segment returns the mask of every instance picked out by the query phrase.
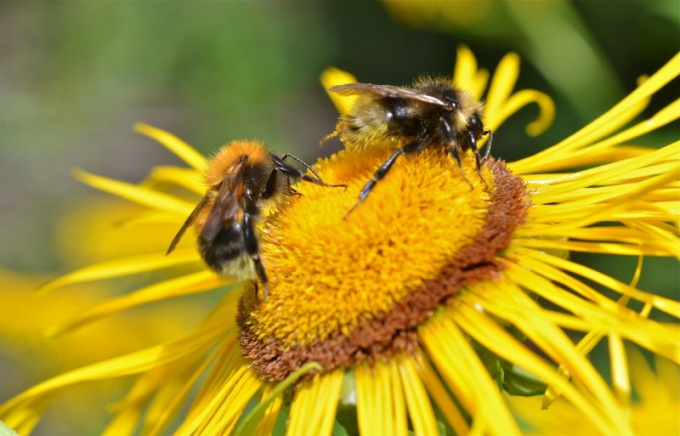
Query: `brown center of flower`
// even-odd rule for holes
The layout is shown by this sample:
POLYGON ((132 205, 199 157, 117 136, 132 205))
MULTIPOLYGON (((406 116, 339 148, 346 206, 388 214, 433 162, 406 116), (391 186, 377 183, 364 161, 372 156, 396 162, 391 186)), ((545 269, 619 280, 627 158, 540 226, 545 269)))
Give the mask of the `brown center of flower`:
POLYGON ((265 224, 261 231, 262 253, 270 280, 270 295, 261 302, 251 288, 242 295, 238 319, 243 355, 252 361, 253 367, 267 380, 278 382, 307 362, 316 361, 327 371, 340 367, 348 367, 361 360, 372 361, 398 352, 414 350, 417 344, 417 327, 430 316, 437 307, 465 287, 483 279, 493 279, 504 266, 496 254, 509 246, 515 228, 524 221, 530 203, 523 180, 512 174, 502 162, 488 161, 482 172, 487 188, 475 170, 470 155, 465 158, 466 177, 475 187, 471 190, 453 159, 436 150, 428 150, 416 156, 402 159, 355 212, 343 221, 343 216, 356 200, 358 192, 385 157, 385 151, 358 156, 341 153, 317 165, 317 170, 327 183, 349 183, 348 192, 301 183, 295 187, 302 195, 296 196, 265 224))

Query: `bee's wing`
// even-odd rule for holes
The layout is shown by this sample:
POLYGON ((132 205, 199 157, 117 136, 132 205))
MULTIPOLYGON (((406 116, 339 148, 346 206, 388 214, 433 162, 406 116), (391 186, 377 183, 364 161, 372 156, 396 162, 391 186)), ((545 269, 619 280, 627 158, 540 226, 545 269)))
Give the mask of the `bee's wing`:
POLYGON ((350 83, 331 87, 329 91, 345 96, 364 94, 371 94, 378 98, 401 98, 414 100, 447 108, 451 107, 452 103, 446 102, 438 98, 406 88, 387 85, 378 85, 363 83, 350 83))
POLYGON ((201 238, 207 241, 212 241, 224 227, 225 222, 229 221, 234 219, 239 209, 239 201, 243 196, 243 173, 245 169, 245 160, 241 160, 234 164, 221 184, 214 202, 201 232, 201 238))
POLYGON ((192 212, 189 216, 173 239, 169 247, 166 252, 166 255, 170 254, 178 243, 188 227, 193 223, 200 212, 206 205, 208 201, 208 196, 206 195, 199 203, 192 212))

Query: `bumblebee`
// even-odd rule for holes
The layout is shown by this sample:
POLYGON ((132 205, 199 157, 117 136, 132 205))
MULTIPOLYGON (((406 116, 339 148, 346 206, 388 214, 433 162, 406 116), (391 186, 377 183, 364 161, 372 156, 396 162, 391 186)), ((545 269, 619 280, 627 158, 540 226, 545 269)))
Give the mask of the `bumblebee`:
POLYGON ((207 192, 181 227, 169 246, 166 254, 171 253, 189 226, 193 224, 198 238, 198 249, 207 266, 219 275, 244 280, 259 279, 263 286, 265 299, 268 292, 268 279, 259 251, 259 245, 256 233, 256 225, 266 207, 277 205, 287 195, 297 194, 290 184, 290 177, 328 187, 348 187, 344 185, 331 185, 324 183, 319 175, 306 163, 290 154, 279 157, 270 153, 262 143, 255 141, 235 141, 221 148, 209 162, 206 173, 207 192), (284 162, 288 158, 295 160, 309 170, 314 176, 307 175, 284 162))
MULTIPOLYGON (((462 173, 461 153, 472 150, 476 160, 476 169, 482 181, 486 183, 481 174, 481 164, 489 158, 492 142, 492 132, 483 126, 483 105, 476 101, 466 92, 453 86, 451 79, 426 77, 417 80, 411 88, 363 83, 352 83, 331 87, 329 91, 345 96, 357 95, 358 98, 348 113, 340 117, 335 131, 323 140, 338 136, 345 145, 360 149, 384 140, 390 141, 392 147, 397 147, 391 155, 376 171, 360 192, 359 201, 346 213, 345 218, 365 200, 376 185, 389 171, 400 155, 413 155, 430 147, 444 147, 455 160, 462 173), (480 154, 478 145, 481 139, 489 135, 484 155, 480 154)), ((463 172, 463 177, 472 189, 472 185, 463 172)))

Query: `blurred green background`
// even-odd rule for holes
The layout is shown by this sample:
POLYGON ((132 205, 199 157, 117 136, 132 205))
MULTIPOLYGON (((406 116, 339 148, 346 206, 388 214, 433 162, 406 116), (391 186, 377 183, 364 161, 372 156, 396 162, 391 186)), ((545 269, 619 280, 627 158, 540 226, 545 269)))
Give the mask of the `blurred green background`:
MULTIPOLYGON (((69 176, 73 167, 136 183, 155 165, 181 163, 165 149, 130 129, 138 120, 172 132, 207 154, 232 139, 257 137, 283 152, 291 152, 310 162, 340 147, 335 142, 319 150, 318 140, 333 130, 337 114, 317 80, 323 69, 331 65, 353 72, 360 81, 404 85, 422 73, 451 74, 458 44, 469 44, 483 68, 493 70, 504 54, 514 50, 522 56, 522 70, 517 88, 535 88, 554 96, 557 108, 556 123, 544 134, 534 139, 524 135, 525 124, 536 116, 536 107, 525 108, 495 132, 494 155, 511 161, 552 145, 592 120, 635 88, 638 76, 653 73, 680 50, 680 10, 677 0, 661 1, 639 0, 586 2, 481 0, 441 2, 314 1, 86 2, 0 2, 0 268, 26 273, 57 274, 69 269, 69 261, 55 249, 55 228, 61 217, 87 197, 101 196, 69 176)), ((646 261, 640 288, 677 297, 679 277, 675 260, 646 261)), ((574 255, 628 282, 637 260, 574 255)), ((662 145, 678 139, 677 123, 638 141, 635 145, 662 145)), ((649 116, 679 96, 678 79, 654 98, 645 114, 649 116)), ((74 231, 71 238, 74 244, 89 244, 74 231)))

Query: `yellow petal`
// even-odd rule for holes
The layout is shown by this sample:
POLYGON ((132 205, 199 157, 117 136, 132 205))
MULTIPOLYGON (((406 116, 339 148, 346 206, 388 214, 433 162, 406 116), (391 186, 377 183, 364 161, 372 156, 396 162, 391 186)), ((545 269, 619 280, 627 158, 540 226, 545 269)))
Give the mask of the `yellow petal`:
POLYGON ((456 434, 469 434, 469 427, 465 419, 454 402, 441 381, 437 373, 430 365, 420 351, 414 358, 419 376, 426 388, 428 393, 432 397, 442 414, 456 434))
POLYGON ((153 271, 190 263, 199 262, 200 260, 195 249, 189 250, 178 250, 171 255, 166 257, 161 253, 157 253, 149 255, 134 256, 100 263, 89 266, 60 277, 42 286, 39 290, 44 293, 48 292, 60 287, 72 284, 112 278, 153 271))
POLYGON ((316 377, 309 381, 303 382, 297 389, 291 405, 289 425, 286 432, 287 435, 303 435, 318 436, 331 435, 337 406, 340 396, 343 381, 344 369, 340 369, 316 377))
POLYGON ((476 101, 480 101, 487 85, 489 73, 486 69, 478 69, 476 59, 469 47, 465 45, 459 45, 457 49, 457 54, 454 71, 453 80, 454 84, 464 90, 470 93, 476 101))
POLYGON ((519 434, 519 430, 502 398, 498 389, 481 360, 454 321, 444 311, 440 311, 420 327, 419 335, 430 357, 449 386, 456 393, 456 397, 463 405, 474 421, 480 420, 489 433, 502 435, 519 434))
POLYGON ((182 140, 167 132, 143 123, 137 123, 133 126, 135 131, 156 140, 200 173, 203 173, 207 164, 206 158, 182 140))
POLYGON ((413 426, 414 433, 418 435, 437 435, 438 431, 436 419, 429 400, 427 392, 418 374, 413 361, 410 357, 399 359, 398 366, 408 409, 408 413, 413 426))
POLYGON ((48 331, 47 336, 57 336, 81 327, 111 314, 152 302, 205 291, 212 290, 219 286, 229 284, 223 282, 210 271, 202 271, 197 273, 182 276, 172 279, 156 283, 133 292, 110 300, 80 315, 74 319, 48 331))
POLYGON ((48 400, 53 394, 67 387, 89 381, 99 380, 139 373, 173 363, 188 356, 203 355, 230 326, 223 323, 211 323, 202 327, 194 333, 178 340, 87 366, 62 374, 37 385, 22 393, 0 406, 0 415, 6 416, 24 411, 30 411, 34 406, 48 400))
POLYGON ((172 166, 160 166, 153 169, 148 177, 148 182, 172 184, 185 188, 202 196, 206 190, 206 185, 203 174, 196 171, 197 170, 176 167, 172 166))
POLYGON ((219 389, 215 391, 212 397, 206 402, 201 401, 199 406, 195 403, 190 413, 175 433, 181 435, 204 434, 229 434, 235 425, 244 408, 263 383, 248 366, 240 359, 236 365, 236 370, 219 389))
POLYGON ((328 91, 329 88, 338 85, 357 82, 356 78, 348 72, 335 68, 328 68, 321 74, 321 82, 324 88, 341 115, 348 113, 350 109, 356 100, 357 96, 343 96, 328 91))
MULTIPOLYGON (((591 401, 576 391, 574 387, 538 356, 509 334, 494 321, 471 304, 460 304, 453 308, 450 316, 455 317, 465 331, 479 343, 507 361, 517 365, 548 383, 556 385, 566 398, 575 406, 598 428, 605 433, 616 426, 621 432, 616 434, 630 434, 626 429, 625 422, 615 422, 622 414, 616 407, 609 408, 601 403, 591 401)), ((530 340, 536 340, 537 345, 555 359, 570 361, 580 359, 578 374, 590 373, 587 383, 594 383, 597 387, 593 393, 598 397, 598 401, 605 400, 605 404, 612 405, 616 404, 606 398, 608 392, 602 380, 594 381, 590 375, 596 375, 594 369, 578 354, 572 346, 554 354, 551 345, 537 335, 546 334, 554 341, 565 341, 563 335, 554 329, 549 327, 551 331, 539 332, 528 326, 529 322, 548 327, 550 323, 544 323, 539 319, 532 319, 536 315, 540 316, 541 309, 529 311, 525 305, 521 310, 518 306, 516 313, 503 312, 503 315, 519 329, 525 333, 530 333, 530 340)), ((499 295, 508 290, 506 286, 494 294, 499 295)), ((524 294, 520 291, 513 294, 515 298, 524 294)))
POLYGON ((323 368, 316 362, 309 362, 298 369, 291 374, 284 380, 280 383, 276 385, 266 385, 267 396, 263 395, 262 401, 245 416, 241 421, 235 432, 235 436, 246 435, 253 434, 255 428, 264 415, 273 403, 280 399, 285 390, 292 387, 301 377, 313 371, 319 371, 323 368))
POLYGON ((174 213, 181 217, 187 217, 195 207, 195 204, 181 200, 174 196, 141 186, 99 176, 94 175, 80 170, 76 170, 73 175, 82 182, 90 186, 117 196, 153 209, 174 213))

